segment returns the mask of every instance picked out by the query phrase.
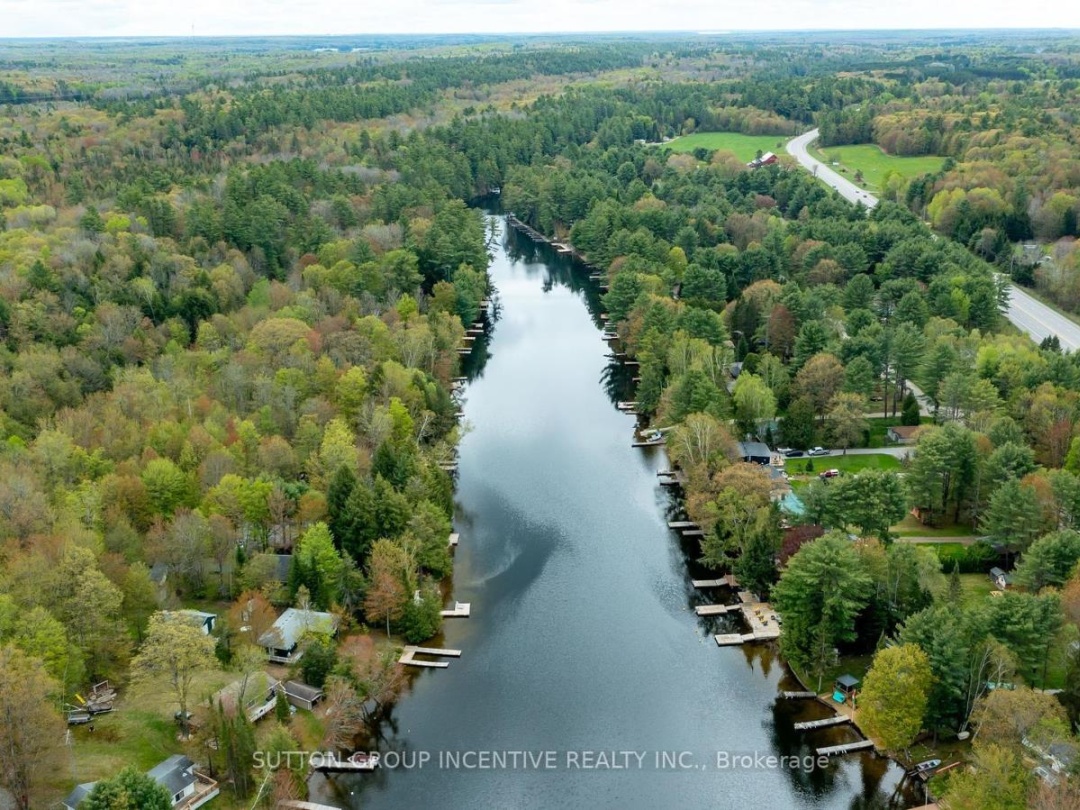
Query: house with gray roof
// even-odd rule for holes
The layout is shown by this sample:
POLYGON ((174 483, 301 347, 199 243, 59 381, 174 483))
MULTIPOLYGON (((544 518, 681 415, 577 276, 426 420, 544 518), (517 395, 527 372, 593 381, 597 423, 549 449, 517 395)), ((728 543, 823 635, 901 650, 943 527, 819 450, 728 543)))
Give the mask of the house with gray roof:
POLYGON ((258 639, 259 645, 266 648, 268 659, 272 662, 284 664, 293 664, 301 658, 303 651, 299 646, 302 639, 309 634, 332 636, 337 632, 338 618, 330 613, 294 608, 289 608, 277 619, 272 627, 258 639))
MULTIPOLYGON (((170 757, 148 772, 148 776, 168 790, 175 810, 193 810, 205 804, 218 795, 219 789, 217 782, 196 771, 194 762, 186 756, 178 754, 170 757)), ((92 782, 78 785, 63 801, 63 806, 68 810, 75 810, 83 802, 93 789, 96 783, 92 782)))

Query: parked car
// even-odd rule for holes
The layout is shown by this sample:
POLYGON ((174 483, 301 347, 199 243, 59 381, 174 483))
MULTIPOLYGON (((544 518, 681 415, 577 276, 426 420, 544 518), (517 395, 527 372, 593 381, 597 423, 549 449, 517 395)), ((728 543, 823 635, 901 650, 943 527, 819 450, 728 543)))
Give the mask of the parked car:
POLYGON ((796 449, 790 449, 783 454, 789 458, 801 457, 804 455, 804 451, 796 449))
POLYGON ((777 453, 787 456, 791 451, 792 453, 792 448, 783 447, 779 447, 775 449, 777 453))
POLYGON ((837 477, 841 475, 840 470, 834 468, 823 471, 819 474, 819 478, 823 479, 827 479, 837 477))
POLYGON ((821 456, 828 455, 830 451, 820 446, 816 446, 807 451, 807 454, 811 456, 821 456))

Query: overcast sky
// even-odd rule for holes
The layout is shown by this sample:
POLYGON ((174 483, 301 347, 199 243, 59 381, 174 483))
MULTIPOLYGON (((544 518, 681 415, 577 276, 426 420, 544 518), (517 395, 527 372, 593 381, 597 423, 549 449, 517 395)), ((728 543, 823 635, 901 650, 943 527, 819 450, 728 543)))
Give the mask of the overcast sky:
POLYGON ((1075 0, 859 0, 760 0, 754 3, 721 0, 247 0, 0 0, 0 37, 187 35, 239 35, 416 33, 700 30, 704 31, 749 30, 1048 27, 1080 29, 1080 3, 1075 0))

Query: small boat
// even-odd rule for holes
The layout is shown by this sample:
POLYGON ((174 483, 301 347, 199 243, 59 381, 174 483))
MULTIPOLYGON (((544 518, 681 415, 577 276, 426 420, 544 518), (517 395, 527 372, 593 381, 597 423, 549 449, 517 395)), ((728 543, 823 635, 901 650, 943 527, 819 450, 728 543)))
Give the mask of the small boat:
POLYGON ((356 752, 345 761, 354 768, 358 770, 373 770, 378 767, 380 760, 380 756, 378 753, 356 752))
POLYGON ((942 760, 938 759, 930 759, 917 764, 913 769, 915 773, 925 773, 933 770, 940 766, 942 760))

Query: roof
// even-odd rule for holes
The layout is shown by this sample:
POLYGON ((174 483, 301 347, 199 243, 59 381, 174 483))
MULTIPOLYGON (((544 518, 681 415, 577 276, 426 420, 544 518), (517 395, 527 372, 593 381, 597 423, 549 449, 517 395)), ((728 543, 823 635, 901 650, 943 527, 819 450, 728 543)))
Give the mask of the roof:
POLYGON ((220 702, 228 706, 234 706, 237 702, 242 686, 245 691, 245 708, 265 702, 267 692, 277 687, 279 681, 267 673, 260 671, 249 673, 246 687, 242 678, 232 682, 217 692, 212 699, 215 703, 220 702))
POLYGON ((847 688, 852 688, 859 685, 860 681, 849 673, 836 678, 836 684, 840 685, 847 688))
POLYGON ((66 807, 73 808, 77 807, 89 794, 93 789, 97 782, 89 782, 77 785, 73 791, 64 799, 63 803, 66 807))
POLYGON ((286 694, 300 699, 309 702, 319 699, 324 694, 322 690, 312 686, 296 681, 288 681, 284 683, 284 689, 286 694))
POLYGON ((293 560, 292 554, 276 554, 276 580, 285 584, 289 581, 293 560))
POLYGON ((905 425, 900 425, 888 427, 888 432, 903 439, 908 439, 913 437, 914 435, 922 426, 918 425, 909 426, 905 425))
POLYGON ((156 583, 161 584, 166 580, 168 573, 168 564, 161 562, 157 562, 150 568, 150 578, 156 583))
POLYGON ((294 608, 289 608, 276 620, 272 628, 259 638, 259 645, 286 650, 291 649, 296 645, 304 634, 309 632, 327 634, 331 634, 336 631, 338 619, 334 614, 294 608))
POLYGON ((193 773, 194 762, 185 755, 178 754, 170 757, 149 771, 147 775, 166 788, 172 796, 182 791, 190 784, 197 780, 193 773))
POLYGON ((990 568, 990 575, 994 578, 998 578, 1004 576, 1005 572, 1001 568, 997 567, 990 568))
POLYGON ((771 458, 771 451, 765 443, 761 442, 739 442, 739 449, 741 457, 745 458, 752 457, 758 457, 771 458))

